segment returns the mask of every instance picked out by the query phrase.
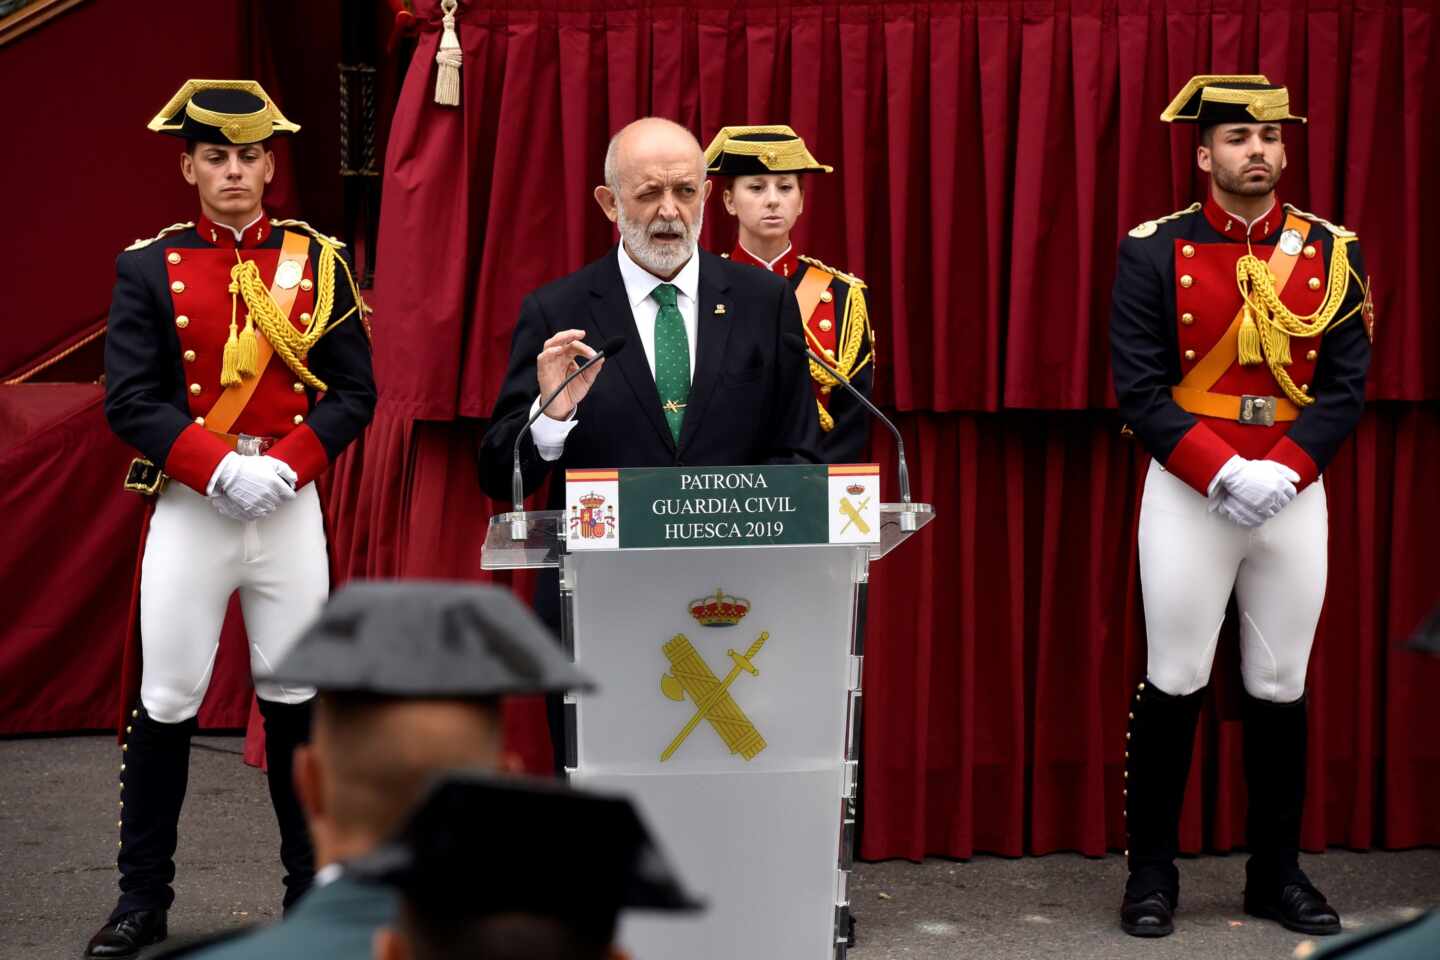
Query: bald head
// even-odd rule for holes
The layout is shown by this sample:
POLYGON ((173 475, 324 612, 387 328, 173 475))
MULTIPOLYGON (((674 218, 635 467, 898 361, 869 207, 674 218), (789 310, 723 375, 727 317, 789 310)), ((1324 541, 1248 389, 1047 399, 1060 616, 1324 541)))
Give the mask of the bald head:
POLYGON ((663 118, 647 117, 628 124, 611 139, 605 162, 605 183, 595 188, 594 196, 609 220, 618 224, 625 248, 637 264, 664 281, 673 278, 695 253, 710 185, 706 178, 703 152, 694 136, 684 127, 663 118))
POLYGON ((692 164, 699 179, 704 179, 704 154, 699 142, 688 129, 675 122, 659 117, 645 117, 627 124, 611 138, 607 151, 604 168, 604 183, 613 191, 617 191, 622 177, 630 174, 640 165, 657 161, 666 164, 692 164))

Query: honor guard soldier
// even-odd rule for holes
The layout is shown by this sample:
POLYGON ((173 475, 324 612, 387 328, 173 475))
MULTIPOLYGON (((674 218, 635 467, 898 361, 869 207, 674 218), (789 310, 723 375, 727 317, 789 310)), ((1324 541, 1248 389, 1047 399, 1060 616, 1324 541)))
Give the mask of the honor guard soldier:
POLYGON ((106 414, 115 433, 140 452, 125 485, 150 497, 137 586, 126 656, 119 832, 120 901, 86 950, 89 957, 125 957, 166 936, 166 912, 172 902, 177 823, 186 788, 190 742, 211 673, 229 597, 238 590, 250 646, 251 668, 265 725, 269 788, 279 823, 288 908, 309 885, 313 874, 311 845, 291 781, 293 750, 308 737, 310 687, 276 681, 270 674, 329 593, 327 546, 315 480, 370 421, 375 401, 370 351, 359 294, 339 243, 298 221, 271 220, 264 213, 261 194, 274 173, 274 155, 265 145, 270 136, 298 131, 253 81, 188 81, 151 122, 150 129, 185 140, 179 171, 199 192, 200 217, 130 246, 119 258, 106 340, 106 414))
POLYGON ((1153 458, 1144 485, 1138 536, 1147 641, 1147 674, 1130 705, 1125 774, 1129 874, 1121 910, 1122 928, 1138 937, 1170 934, 1178 898, 1178 825, 1201 702, 1232 589, 1238 602, 1243 683, 1243 745, 1248 797, 1245 910, 1315 935, 1339 932, 1339 917, 1297 864, 1306 776, 1306 670, 1327 583, 1327 508, 1321 474, 1362 415, 1372 327, 1369 286, 1355 233, 1279 202, 1275 189, 1287 162, 1281 129, 1305 120, 1290 113, 1288 91, 1260 76, 1195 76, 1168 105, 1161 120, 1198 126, 1197 164, 1211 176, 1207 200, 1132 229, 1120 245, 1111 326, 1113 376, 1122 416, 1153 458))
MULTIPOLYGON (((790 235, 804 205, 804 175, 831 172, 834 168, 817 162, 796 132, 787 125, 726 126, 719 131, 705 152, 708 173, 733 178, 721 197, 728 212, 739 220, 738 243, 728 258, 780 274, 790 281, 799 302, 807 344, 867 397, 871 394, 874 372, 874 341, 862 280, 796 253, 790 235)), ((826 463, 854 462, 863 457, 871 416, 823 365, 809 362, 822 432, 821 454, 826 463)))
POLYGON ((402 897, 398 922, 376 936, 374 958, 385 960, 625 960, 615 941, 618 915, 626 909, 688 914, 703 908, 686 890, 628 798, 571 789, 556 783, 456 771, 437 782, 392 842, 353 864, 355 876, 397 887, 402 897))

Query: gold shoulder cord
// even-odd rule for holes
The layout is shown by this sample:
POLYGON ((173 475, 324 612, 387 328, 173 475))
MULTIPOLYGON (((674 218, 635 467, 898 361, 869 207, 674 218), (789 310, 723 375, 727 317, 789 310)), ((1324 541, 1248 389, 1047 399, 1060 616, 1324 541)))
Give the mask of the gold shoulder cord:
POLYGON ((1244 316, 1239 334, 1239 362, 1244 365, 1267 364, 1275 380, 1289 399, 1301 408, 1312 405, 1316 400, 1297 386, 1284 367, 1291 362, 1290 338, 1321 336, 1359 311, 1359 305, 1340 317, 1336 316, 1348 291, 1350 277, 1355 274, 1348 257, 1348 245, 1356 240, 1355 234, 1312 217, 1334 233, 1325 299, 1317 310, 1307 315, 1297 315, 1284 304, 1274 286, 1274 278, 1267 263, 1249 251, 1236 262, 1237 280, 1244 303, 1244 316))
MULTIPOLYGON (((358 310, 361 300, 348 266, 336 251, 343 244, 318 232, 302 221, 288 220, 271 220, 272 225, 298 227, 309 233, 320 243, 321 249, 317 271, 317 290, 314 310, 304 331, 298 331, 275 302, 254 261, 241 259, 231 270, 231 293, 242 296, 248 312, 246 322, 248 330, 252 322, 258 326, 275 351, 300 380, 313 389, 324 393, 328 387, 306 367, 304 362, 311 348, 328 332, 336 328, 358 310), (330 317, 334 307, 335 265, 338 260, 345 272, 355 298, 355 306, 332 323, 330 317)), ((242 367, 237 372, 252 375, 256 372, 242 367)))
POLYGON ((194 222, 178 222, 163 229, 153 237, 146 239, 138 239, 133 243, 125 248, 125 252, 141 249, 170 234, 194 226, 194 222))
MULTIPOLYGON (((847 382, 874 358, 874 335, 868 319, 868 309, 863 292, 865 285, 859 278, 834 269, 811 257, 801 255, 800 260, 829 273, 849 285, 837 339, 837 352, 835 367, 847 382), (861 349, 868 340, 872 349, 863 360, 857 361, 861 349)), ((809 360, 810 376, 824 388, 833 388, 841 382, 832 373, 814 360, 809 360)), ((823 431, 828 432, 834 428, 833 415, 817 400, 820 423, 823 431)), ((814 335, 806 325, 805 332, 815 352, 822 352, 819 343, 814 341, 814 335)))

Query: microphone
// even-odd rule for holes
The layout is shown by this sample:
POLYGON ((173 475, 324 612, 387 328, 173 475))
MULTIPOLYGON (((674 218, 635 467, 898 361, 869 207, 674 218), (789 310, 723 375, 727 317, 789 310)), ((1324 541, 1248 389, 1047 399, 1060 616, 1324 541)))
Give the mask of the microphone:
MULTIPOLYGON (((816 363, 830 374, 876 418, 886 426, 894 439, 897 451, 898 479, 902 504, 912 503, 907 461, 904 452, 903 438, 894 423, 827 360, 815 352, 798 334, 787 332, 781 336, 792 347, 801 346, 811 361, 816 363)), ((900 517, 901 530, 912 531, 917 528, 915 514, 904 511, 900 517)))
POLYGON ((615 356, 623 350, 627 343, 627 338, 621 335, 609 338, 602 343, 593 356, 577 362, 576 369, 570 372, 556 389, 546 396, 518 433, 512 449, 512 498, 515 513, 523 516, 511 521, 511 540, 524 540, 528 537, 526 521, 523 517, 524 497, 520 452, 521 440, 538 418, 572 381, 593 364, 608 356, 615 356))

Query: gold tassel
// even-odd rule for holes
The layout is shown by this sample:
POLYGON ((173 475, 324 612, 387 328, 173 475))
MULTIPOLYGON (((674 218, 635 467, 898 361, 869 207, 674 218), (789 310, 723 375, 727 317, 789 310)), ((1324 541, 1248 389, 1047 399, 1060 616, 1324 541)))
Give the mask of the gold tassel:
POLYGON ((1272 327, 1271 354, 1277 363, 1288 365, 1292 363, 1292 359, 1290 347, 1290 336, 1282 330, 1272 327))
POLYGON ((455 24, 456 0, 441 0, 443 32, 435 58, 438 67, 434 100, 438 105, 457 106, 460 101, 460 72, 463 59, 455 24))
POLYGON ((239 357, 240 349, 237 337, 237 325, 236 320, 238 285, 232 278, 229 288, 232 299, 232 315, 229 327, 229 334, 222 353, 222 368, 220 381, 222 388, 237 385, 241 382, 239 371, 239 357))
POLYGON ((833 430, 835 425, 832 415, 829 413, 824 404, 817 399, 817 405, 820 424, 822 431, 827 433, 833 430))
POLYGON ((1239 362, 1243 365, 1254 365, 1262 363, 1264 359, 1261 349, 1260 336, 1258 327, 1248 302, 1243 311, 1243 317, 1238 337, 1238 354, 1239 362))
POLYGON ((240 333, 238 339, 238 346, 237 371, 241 377, 253 377, 258 373, 259 365, 259 354, 257 336, 249 312, 244 328, 240 333))

